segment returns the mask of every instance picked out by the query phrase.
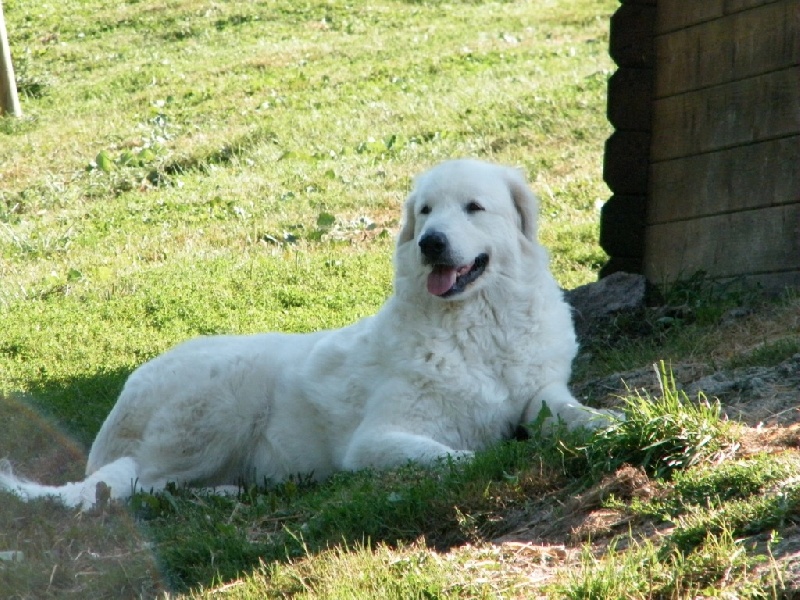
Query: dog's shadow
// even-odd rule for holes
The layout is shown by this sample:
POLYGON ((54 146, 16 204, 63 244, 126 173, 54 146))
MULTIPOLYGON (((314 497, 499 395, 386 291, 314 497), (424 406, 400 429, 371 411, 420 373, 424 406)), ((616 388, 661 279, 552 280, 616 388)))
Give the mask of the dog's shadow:
POLYGON ((82 478, 85 467, 86 453, 103 421, 111 409, 131 369, 118 369, 67 378, 42 377, 32 381, 26 391, 0 395, 0 456, 11 459, 16 470, 25 477, 55 485, 82 478))

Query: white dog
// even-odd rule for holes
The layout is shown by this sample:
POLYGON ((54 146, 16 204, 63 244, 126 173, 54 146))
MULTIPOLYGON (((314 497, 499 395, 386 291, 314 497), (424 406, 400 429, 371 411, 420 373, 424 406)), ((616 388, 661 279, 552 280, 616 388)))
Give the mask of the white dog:
POLYGON ((566 387, 577 346, 569 308, 548 269, 547 253, 537 242, 536 199, 517 170, 472 160, 448 161, 419 176, 405 206, 405 221, 396 246, 394 294, 377 314, 342 329, 308 334, 271 334, 202 337, 182 344, 141 366, 130 376, 90 450, 85 481, 58 486, 44 486, 17 478, 7 469, 0 476, 0 486, 25 498, 55 495, 68 506, 92 507, 98 482, 108 484, 113 498, 129 497, 135 488, 160 490, 169 482, 205 487, 280 480, 302 473, 322 479, 336 471, 393 467, 411 461, 428 464, 447 457, 462 459, 509 436, 519 424, 533 421, 544 404, 570 427, 606 425, 608 416, 581 405, 566 387))

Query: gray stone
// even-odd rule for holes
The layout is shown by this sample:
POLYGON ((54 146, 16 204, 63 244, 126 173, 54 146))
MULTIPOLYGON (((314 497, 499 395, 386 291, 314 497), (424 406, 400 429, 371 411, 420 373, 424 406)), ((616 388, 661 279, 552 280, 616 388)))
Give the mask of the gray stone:
POLYGON ((565 292, 565 299, 572 307, 577 336, 581 339, 601 327, 615 317, 625 313, 633 314, 645 308, 647 292, 647 282, 644 275, 618 272, 595 282, 565 292))
POLYGON ((689 397, 694 398, 700 393, 704 394, 708 398, 721 398, 738 391, 742 390, 744 386, 744 382, 731 377, 730 375, 724 372, 717 372, 707 376, 703 377, 691 383, 686 386, 686 392, 689 397))

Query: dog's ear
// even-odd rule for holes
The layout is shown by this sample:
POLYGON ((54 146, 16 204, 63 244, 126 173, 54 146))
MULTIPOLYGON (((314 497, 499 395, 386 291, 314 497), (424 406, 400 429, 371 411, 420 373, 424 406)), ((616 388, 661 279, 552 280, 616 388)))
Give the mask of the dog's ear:
POLYGON ((509 188, 512 198, 521 221, 521 229, 525 237, 532 241, 536 241, 538 232, 537 224, 538 206, 538 199, 529 187, 521 171, 510 167, 506 169, 506 182, 509 188))
POLYGON ((405 202, 404 207, 403 225, 397 239, 397 245, 412 241, 415 236, 415 221, 414 210, 415 198, 413 193, 411 193, 405 202))

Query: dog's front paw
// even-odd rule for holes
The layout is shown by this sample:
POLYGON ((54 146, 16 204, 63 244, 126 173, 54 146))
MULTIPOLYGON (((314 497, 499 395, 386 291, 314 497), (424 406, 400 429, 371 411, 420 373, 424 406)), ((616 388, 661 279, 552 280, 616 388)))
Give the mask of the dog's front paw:
MULTIPOLYGON (((582 428, 591 431, 607 429, 615 424, 625 420, 624 414, 611 409, 596 409, 581 405, 573 405, 568 407, 563 408, 557 412, 551 426, 560 421, 570 430, 582 428)), ((545 426, 549 425, 546 420, 545 426)))
POLYGON ((577 426, 581 426, 587 429, 594 430, 607 429, 615 424, 626 420, 624 413, 611 409, 595 409, 585 408, 586 415, 584 421, 574 424, 577 426))
POLYGON ((450 450, 443 458, 447 460, 451 460, 455 462, 460 462, 469 461, 474 458, 474 452, 467 450, 450 450))

